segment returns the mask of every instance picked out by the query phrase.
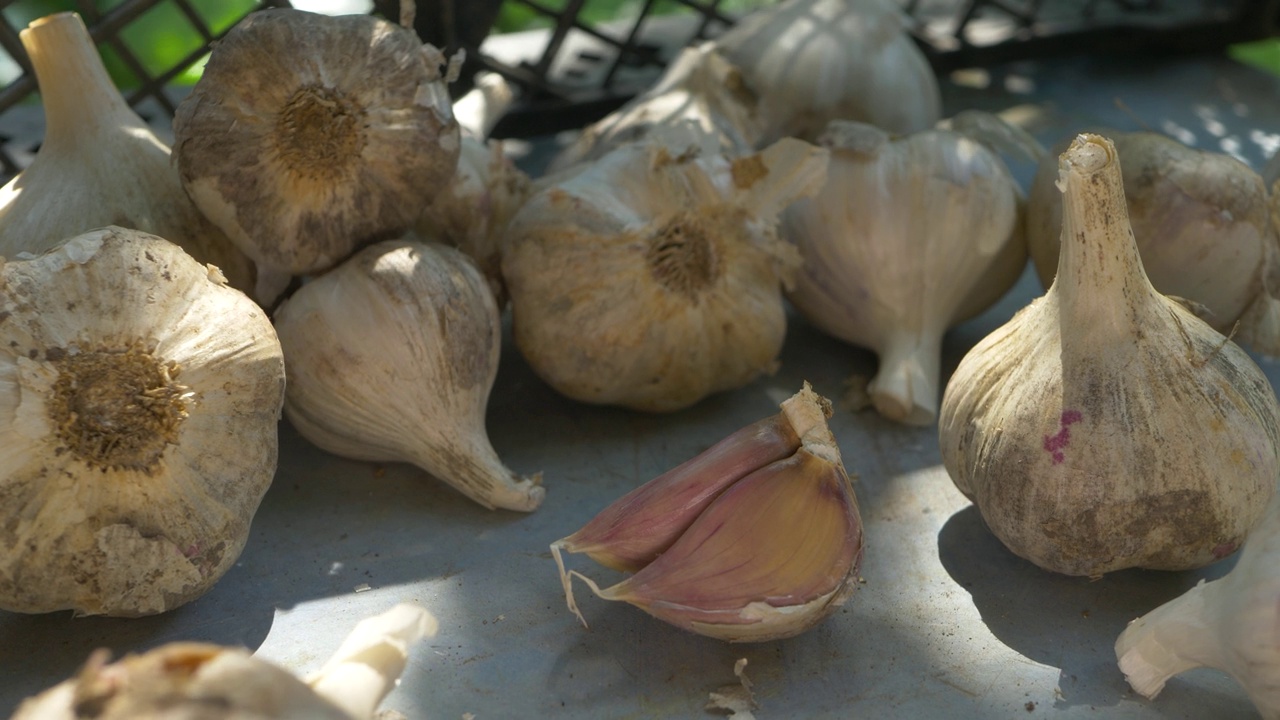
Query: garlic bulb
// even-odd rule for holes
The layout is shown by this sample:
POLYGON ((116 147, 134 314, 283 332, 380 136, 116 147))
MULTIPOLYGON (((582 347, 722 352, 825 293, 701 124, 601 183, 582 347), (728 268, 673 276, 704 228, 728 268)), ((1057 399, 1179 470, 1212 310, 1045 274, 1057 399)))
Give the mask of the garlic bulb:
POLYGON ((174 122, 176 160, 184 185, 199 208, 260 265, 280 273, 305 274, 327 270, 365 244, 399 236, 415 221, 423 200, 443 188, 455 172, 459 151, 459 132, 441 72, 445 59, 435 47, 421 44, 414 32, 366 15, 326 16, 287 8, 256 11, 239 23, 215 45, 199 82, 178 109, 174 122))
POLYGON ((585 129, 574 143, 559 153, 549 166, 548 173, 555 173, 577 164, 597 160, 619 145, 644 139, 660 142, 676 156, 692 146, 706 152, 722 151, 734 155, 749 153, 757 144, 761 132, 755 96, 745 83, 739 69, 722 56, 711 42, 684 48, 669 65, 658 82, 619 109, 585 129))
POLYGON ((152 235, 109 226, 68 239, 43 255, 0 263, 0 498, 0 608, 33 614, 72 608, 77 614, 144 615, 170 610, 203 594, 234 564, 246 541, 251 520, 273 476, 277 459, 277 424, 284 392, 284 366, 277 337, 260 307, 229 286, 216 268, 197 263, 176 246, 152 235))
POLYGON ((924 55, 906 32, 907 18, 894 0, 790 0, 746 16, 713 43, 740 70, 747 85, 756 93, 762 144, 787 136, 813 140, 833 119, 854 120, 873 124, 893 134, 906 134, 931 128, 941 117, 941 100, 938 84, 924 55))
POLYGON ((833 121, 819 142, 832 153, 826 184, 818 195, 795 202, 783 214, 783 234, 797 245, 806 262, 789 297, 802 314, 823 331, 845 341, 875 350, 880 356, 880 370, 867 389, 880 414, 903 423, 923 425, 934 423, 937 411, 942 336, 949 327, 985 309, 1015 283, 1027 261, 1017 228, 1018 188, 1000 158, 979 143, 952 131, 931 130, 895 139, 876 127, 861 123, 833 121))
MULTIPOLYGON (((1219 332, 1228 333, 1264 289, 1265 275, 1276 259, 1269 221, 1267 192, 1259 175, 1231 156, 1192 148, 1153 132, 1110 133, 1122 164, 1124 190, 1130 222, 1147 275, 1158 292, 1190 300, 1204 320, 1219 332)), ((1042 161, 1032 186, 1028 211, 1028 239, 1030 252, 1041 281, 1048 288, 1057 269, 1063 200, 1054 185, 1057 175, 1056 161, 1042 161)))
POLYGON ((619 499, 578 532, 551 545, 569 607, 585 625, 572 594, 571 577, 581 578, 601 599, 626 601, 662 620, 703 635, 733 642, 755 642, 792 637, 810 628, 847 600, 854 590, 863 552, 862 526, 858 506, 837 445, 826 423, 832 407, 806 384, 800 392, 781 404, 781 414, 748 426, 698 456, 619 499), (577 571, 566 573, 559 551, 582 552, 610 567, 635 571, 634 575, 605 590, 577 571))
POLYGON ((502 269, 511 295, 515 343, 538 375, 559 392, 579 400, 651 411, 673 411, 690 405, 712 393, 739 387, 774 368, 786 329, 782 287, 799 263, 794 249, 776 236, 776 217, 784 205, 819 188, 826 164, 826 152, 789 138, 756 155, 730 160, 718 154, 673 156, 659 143, 626 144, 568 179, 545 187, 528 200, 509 227, 502 269))
POLYGON ((1059 271, 1047 293, 976 345, 962 360, 944 392, 939 432, 943 462, 957 487, 974 502, 991 531, 1012 551, 1045 569, 1070 575, 1094 577, 1129 567, 1174 570, 1199 567, 1231 554, 1245 538, 1274 492, 1280 465, 1280 407, 1266 377, 1240 348, 1150 285, 1128 224, 1121 169, 1115 147, 1102 136, 1080 135, 1060 159, 1064 217, 1059 271))
POLYGON ((39 84, 46 123, 45 137, 32 164, 0 189, 0 256, 11 258, 22 252, 41 253, 68 237, 111 223, 161 236, 181 246, 197 260, 217 265, 233 287, 250 292, 255 280, 253 263, 216 227, 205 218, 187 196, 170 162, 170 151, 116 91, 80 15, 68 12, 47 16, 33 22, 19 34, 39 84))
POLYGON ((402 603, 379 615, 362 620, 317 675, 305 682, 280 666, 250 654, 247 650, 205 643, 175 642, 108 664, 108 651, 95 652, 76 676, 24 702, 11 720, 71 720, 90 717, 100 720, 137 720, 141 718, 196 718, 208 720, 374 720, 376 707, 394 686, 406 663, 410 644, 435 634, 438 623, 426 610, 402 603))
POLYGON ((1116 641, 1115 650, 1120 668, 1135 691, 1148 698, 1156 698, 1171 677, 1199 666, 1220 669, 1238 680, 1265 720, 1280 719, 1280 620, 1275 603, 1280 594, 1280 496, 1276 496, 1247 541, 1235 566, 1226 576, 1207 583, 1203 580, 1189 591, 1131 622, 1116 641))
POLYGON ((361 251, 337 268, 302 286, 276 310, 275 323, 285 354, 289 381, 284 413, 302 436, 331 453, 360 460, 409 462, 418 465, 484 506, 531 512, 545 497, 539 476, 523 479, 505 467, 492 447, 484 427, 485 411, 499 361, 501 321, 493 296, 475 265, 459 251, 440 245, 400 240, 378 243, 361 251))

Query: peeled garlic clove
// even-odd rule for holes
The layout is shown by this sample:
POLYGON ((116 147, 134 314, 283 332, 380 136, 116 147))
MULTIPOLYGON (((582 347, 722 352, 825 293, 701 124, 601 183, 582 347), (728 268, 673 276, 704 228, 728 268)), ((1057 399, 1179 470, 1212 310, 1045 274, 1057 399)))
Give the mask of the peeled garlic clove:
POLYGON ((217 42, 193 92, 179 106, 174 122, 176 160, 185 187, 199 208, 261 266, 283 273, 304 274, 327 270, 365 244, 400 236, 415 222, 424 197, 433 197, 452 177, 459 155, 459 131, 441 72, 446 60, 436 48, 421 43, 412 31, 367 15, 328 16, 291 9, 268 9, 250 14, 217 42))
POLYGON ((758 154, 732 160, 719 155, 671 155, 661 144, 634 143, 620 148, 567 179, 542 188, 531 197, 509 225, 502 269, 511 295, 515 342, 536 373, 556 390, 574 399, 651 411, 671 411, 686 407, 715 392, 739 387, 774 369, 785 332, 786 318, 781 289, 800 262, 793 247, 776 237, 776 215, 795 198, 817 191, 825 170, 826 152, 789 138, 758 154))
POLYGON ((20 252, 41 253, 71 236, 113 223, 154 234, 177 244, 201 262, 217 265, 233 287, 249 292, 255 287, 254 264, 215 226, 205 218, 188 197, 170 162, 170 151, 118 93, 79 14, 59 13, 33 21, 20 35, 38 81, 46 125, 45 137, 31 165, 0 189, 0 256, 15 258, 20 252))
POLYGON ((490 444, 485 427, 485 411, 498 366, 502 324, 492 294, 474 263, 454 248, 399 239, 369 246, 335 269, 302 286, 276 311, 275 322, 284 351, 289 380, 284 413, 302 436, 331 453, 360 460, 409 462, 421 467, 485 507, 527 511, 537 508, 545 494, 538 477, 522 478, 505 467, 490 444))
POLYGON ((1245 352, 1174 301, 1158 293, 1146 277, 1128 221, 1121 168, 1115 147, 1102 136, 1080 135, 1060 159, 1060 181, 1064 196, 1063 240, 1058 273, 1049 291, 975 346, 960 363, 944 393, 939 433, 943 462, 957 487, 976 504, 990 530, 1013 552, 1046 569, 1064 574, 1094 577, 1129 567, 1174 570, 1201 567, 1232 553, 1246 537, 1274 492, 1280 465, 1280 409, 1267 379, 1245 352))
POLYGON ((929 129, 940 119, 941 99, 938 85, 928 61, 907 32, 908 20, 901 8, 891 0, 790 0, 746 16, 713 43, 740 71, 757 98, 761 144, 785 137, 815 139, 833 119, 867 122, 897 136, 929 129))
POLYGON ((799 200, 784 211, 782 233, 795 244, 806 261, 788 297, 806 319, 825 332, 847 342, 873 349, 880 355, 880 369, 867 388, 877 410, 888 419, 925 426, 936 419, 942 337, 948 328, 987 307, 1017 281, 1026 260, 1017 225, 1018 188, 1000 158, 979 142, 952 131, 931 130, 895 139, 880 129, 863 123, 836 121, 830 124, 820 143, 832 152, 825 186, 816 196, 799 200))
POLYGON ((139 616, 170 610, 203 594, 234 564, 246 542, 251 520, 273 476, 277 460, 277 424, 284 392, 284 365, 275 332, 260 308, 242 293, 227 286, 218 269, 201 265, 173 244, 155 236, 109 226, 71 238, 37 258, 0 261, 0 496, 0 609, 40 614, 69 608, 82 615, 139 616))

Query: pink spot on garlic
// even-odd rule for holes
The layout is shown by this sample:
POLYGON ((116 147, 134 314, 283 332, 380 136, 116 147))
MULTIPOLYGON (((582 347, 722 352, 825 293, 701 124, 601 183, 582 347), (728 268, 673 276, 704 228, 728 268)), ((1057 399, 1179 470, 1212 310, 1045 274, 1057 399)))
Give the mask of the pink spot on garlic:
POLYGON ((1068 410, 1063 412, 1060 418, 1060 427, 1057 433, 1051 436, 1045 435, 1043 441, 1044 450, 1051 453, 1053 465, 1062 463, 1065 459, 1063 451, 1069 443, 1070 439, 1069 426, 1081 420, 1083 415, 1077 410, 1068 410))

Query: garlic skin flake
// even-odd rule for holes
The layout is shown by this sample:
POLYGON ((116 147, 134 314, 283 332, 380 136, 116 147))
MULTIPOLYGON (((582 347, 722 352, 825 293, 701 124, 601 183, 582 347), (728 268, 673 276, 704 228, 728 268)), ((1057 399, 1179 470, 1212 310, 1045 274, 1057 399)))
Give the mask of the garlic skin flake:
POLYGON ((740 387, 774 369, 785 333, 786 320, 782 290, 800 261, 793 247, 776 236, 777 213, 795 198, 816 192, 826 171, 826 151, 789 138, 758 154, 735 159, 693 152, 674 157, 661 143, 630 143, 535 193, 510 223, 502 269, 511 295, 515 343, 535 372, 558 392, 581 401, 658 412, 680 410, 715 392, 740 387))
POLYGON ((1280 409, 1267 379, 1246 353, 1173 300, 1157 292, 1147 279, 1130 229, 1118 156, 1112 144, 1101 136, 1081 134, 1061 157, 1060 183, 1064 193, 1063 241, 1058 273, 1048 292, 978 343, 962 360, 944 392, 939 433, 943 461, 958 489, 975 503, 992 532, 1012 551, 1047 570, 1092 578, 1130 567, 1169 570, 1197 568, 1229 555, 1242 543, 1274 493, 1280 465, 1280 409))
POLYGON ((880 369, 867 388, 874 405, 883 416, 911 425, 932 425, 937 415, 942 337, 948 328, 984 310, 1015 283, 1026 263, 1026 251, 1018 227, 1018 188, 1001 159, 977 141, 952 131, 930 130, 894 139, 881 130, 865 123, 833 121, 819 142, 832 153, 825 186, 816 196, 799 200, 784 211, 782 233, 798 247, 805 262, 788 297, 804 317, 824 332, 852 344, 876 350, 880 357, 880 369))
POLYGON ((234 564, 246 541, 251 520, 274 474, 277 460, 277 425, 284 393, 284 364, 276 334, 261 308, 226 284, 217 269, 199 264, 173 244, 155 236, 109 226, 71 238, 42 256, 0 263, 0 575, 0 608, 29 614, 71 609, 82 615, 139 616, 170 610, 203 594, 234 564))
POLYGON ((412 31, 367 15, 326 16, 287 8, 256 11, 240 22, 215 45, 200 80, 179 107, 174 122, 176 161, 185 187, 199 208, 257 263, 279 273, 304 274, 328 270, 363 245, 403 235, 417 218, 423 198, 435 195, 453 175, 459 157, 459 132, 442 75, 445 59, 435 47, 422 44, 412 31))
POLYGON ((201 262, 218 265, 232 286, 250 293, 256 281, 252 261, 200 212, 188 197, 171 163, 170 150, 129 106, 113 84, 80 15, 68 12, 37 19, 19 34, 39 84, 47 130, 39 151, 31 164, 0 190, 0 256, 12 258, 23 252, 38 254, 74 235, 111 224, 155 234, 177 244, 201 262))
POLYGON ((505 467, 490 444, 485 427, 485 411, 498 368, 502 322, 491 291, 474 263, 459 251, 446 246, 403 239, 371 245, 331 271, 300 287, 276 312, 275 321, 290 377, 284 413, 301 435, 328 452, 357 460, 407 462, 417 465, 485 507, 534 511, 546 495, 539 476, 521 477, 505 467))

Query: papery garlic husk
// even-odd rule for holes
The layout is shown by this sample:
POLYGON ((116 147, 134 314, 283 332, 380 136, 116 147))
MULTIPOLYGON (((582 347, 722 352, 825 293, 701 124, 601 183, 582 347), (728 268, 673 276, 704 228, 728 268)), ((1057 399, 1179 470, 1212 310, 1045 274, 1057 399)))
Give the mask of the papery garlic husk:
MULTIPOLYGON (((1203 320, 1221 333, 1230 333, 1245 312, 1265 290, 1265 276, 1277 259, 1269 221, 1267 193, 1260 176, 1246 165, 1227 155, 1191 148, 1171 138, 1152 132, 1110 133, 1122 164, 1125 197, 1131 226, 1147 276, 1158 292, 1188 300, 1203 320)), ((1042 162, 1033 181, 1028 208, 1028 243, 1033 262, 1044 287, 1049 287, 1057 270, 1062 222, 1062 196, 1055 186, 1058 175, 1056 156, 1042 162)))
POLYGON ((762 130, 758 116, 757 98, 744 81, 741 72, 720 53, 711 42, 682 49, 656 84, 604 118, 585 128, 575 142, 560 152, 549 165, 548 172, 553 174, 578 164, 596 160, 623 144, 646 139, 663 144, 673 154, 677 155, 692 147, 705 152, 724 152, 731 155, 746 155, 758 144, 762 130))
POLYGON ((856 497, 827 423, 831 406, 807 385, 784 404, 777 426, 764 421, 743 429, 692 460, 623 497, 577 533, 552 546, 570 609, 585 623, 573 597, 569 577, 580 577, 602 599, 625 601, 666 622, 703 635, 732 642, 758 642, 792 637, 810 628, 845 602, 854 591, 863 553, 862 527, 856 497), (564 572, 560 549, 586 552, 594 558, 646 557, 634 575, 605 590, 577 571, 564 572), (667 546, 638 556, 645 533, 663 540, 667 546), (799 432, 799 443, 788 453, 787 432, 799 432))
POLYGON ((338 267, 304 285, 278 308, 275 319, 290 378, 284 413, 301 435, 328 452, 357 460, 408 462, 419 466, 487 508, 533 511, 546 495, 538 476, 520 477, 501 463, 485 430, 485 411, 498 368, 502 322, 492 294, 475 264, 457 249, 402 238, 367 247, 338 267))
POLYGON ((930 64, 907 32, 909 19, 894 0, 789 0, 744 17, 713 43, 741 72, 746 84, 755 92, 761 130, 759 142, 765 144, 787 135, 813 141, 833 119, 852 120, 873 124, 896 136, 930 129, 941 117, 941 95, 930 64))
POLYGON ((244 294, 227 286, 218 268, 199 264, 177 246, 153 235, 109 226, 71 238, 41 256, 0 263, 0 557, 0 608, 29 614, 71 609, 82 615, 140 616, 170 610, 203 594, 234 564, 246 542, 252 517, 274 475, 278 452, 277 427, 284 391, 284 366, 277 338, 264 312, 244 294))
POLYGON ((187 196, 170 161, 170 150, 129 106, 113 84, 80 15, 68 12, 47 16, 34 21, 19 34, 38 81, 46 125, 45 137, 31 165, 0 189, 0 256, 12 258, 22 252, 39 253, 74 235, 111 224, 155 234, 177 244, 201 262, 216 264, 232 286, 250 293, 255 286, 253 263, 215 226, 206 219, 187 196))
POLYGON ((1043 568, 1070 575, 1095 577, 1129 567, 1171 570, 1198 568, 1231 554, 1245 538, 1274 492, 1280 464, 1280 409, 1267 379, 1245 352, 1173 300, 1157 292, 1147 280, 1127 218, 1121 170, 1114 146, 1100 135, 1080 135, 1062 156, 1060 174, 1064 197, 1063 241, 1058 273, 1048 292, 976 345, 959 364, 944 393, 939 432, 943 462, 957 487, 975 503, 989 528, 1009 549, 1043 568))
POLYGON ((787 322, 781 290, 800 262, 794 248, 776 236, 776 218, 783 207, 798 197, 816 192, 826 171, 826 151, 787 138, 761 153, 731 160, 717 154, 672 156, 661 144, 635 143, 622 147, 569 178, 535 193, 511 222, 505 241, 503 272, 511 296, 515 344, 538 375, 562 394, 585 402, 618 405, 646 411, 673 411, 690 405, 712 393, 740 387, 775 369, 787 322))
POLYGON ((22 703, 11 720, 69 720, 92 717, 98 720, 138 720, 144 718, 219 720, 373 720, 375 708, 394 686, 406 663, 410 645, 435 634, 438 623, 425 609, 403 603, 382 614, 361 621, 321 671, 305 682, 275 663, 251 655, 247 649, 193 642, 169 643, 140 654, 130 654, 111 664, 107 650, 94 652, 76 676, 22 703))
POLYGON ((951 131, 931 130, 895 139, 880 129, 863 123, 833 121, 820 141, 832 153, 826 184, 816 197, 799 200, 784 211, 782 233, 797 246, 806 261, 788 296, 803 316, 823 331, 845 341, 877 351, 881 367, 867 389, 878 412, 892 420, 921 426, 933 423, 937 414, 942 337, 948 328, 988 307, 1015 283, 1027 261, 1017 224, 1018 188, 1001 159, 977 141, 951 131))
POLYGON ((1130 623, 1114 644, 1119 667, 1134 690, 1146 698, 1156 698, 1171 677, 1194 668, 1209 667, 1223 671, 1238 681, 1265 720, 1280 719, 1280 620, 1276 602, 1280 592, 1280 497, 1273 499, 1264 516, 1252 532, 1234 568, 1224 577, 1210 582, 1202 581, 1188 591, 1130 623))
POLYGON ((475 261, 486 277, 499 307, 505 306, 507 298, 501 272, 502 241, 508 225, 532 191, 532 181, 505 155, 501 141, 483 141, 471 136, 464 136, 461 141, 462 150, 455 177, 447 188, 428 200, 415 226, 417 236, 426 241, 443 243, 459 248, 475 261))
POLYGON ((256 262, 276 272, 300 275, 327 270, 364 245, 402 235, 418 217, 423 201, 445 187, 453 175, 459 155, 459 132, 442 73, 446 61, 438 49, 421 43, 413 31, 367 15, 328 16, 285 8, 253 12, 216 43, 200 80, 178 109, 174 122, 176 160, 184 185, 198 207, 256 262))

